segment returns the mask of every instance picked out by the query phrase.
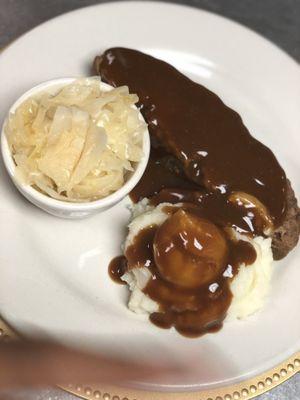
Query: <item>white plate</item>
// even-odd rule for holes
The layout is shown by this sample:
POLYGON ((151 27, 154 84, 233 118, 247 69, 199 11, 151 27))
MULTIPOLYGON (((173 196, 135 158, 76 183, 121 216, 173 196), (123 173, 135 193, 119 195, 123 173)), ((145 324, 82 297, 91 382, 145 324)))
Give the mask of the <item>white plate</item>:
MULTIPOLYGON (((281 262, 276 263, 271 295, 262 312, 244 322, 227 323, 220 332, 192 340, 182 337, 172 330, 160 330, 149 323, 144 317, 136 316, 126 309, 127 289, 114 284, 108 277, 107 266, 110 259, 119 252, 129 214, 126 208, 127 200, 107 212, 82 221, 59 220, 44 213, 27 202, 14 189, 1 164, 0 191, 0 309, 3 316, 22 333, 44 335, 66 343, 74 343, 108 351, 118 351, 141 358, 159 354, 168 362, 192 366, 189 374, 162 382, 149 378, 144 384, 151 389, 201 389, 232 384, 271 368, 300 349, 299 289, 300 273, 300 246, 281 262)), ((34 29, 8 47, 0 57, 0 119, 2 120, 8 108, 21 93, 40 82, 59 77, 89 74, 93 58, 107 48, 116 45, 136 48, 171 62, 181 70, 217 93, 229 105, 238 111, 251 132, 274 150, 298 194, 300 190, 299 174, 300 86, 300 74, 298 65, 276 47, 249 30, 220 17, 195 9, 161 3, 135 2, 121 2, 86 8, 61 16, 34 29)))

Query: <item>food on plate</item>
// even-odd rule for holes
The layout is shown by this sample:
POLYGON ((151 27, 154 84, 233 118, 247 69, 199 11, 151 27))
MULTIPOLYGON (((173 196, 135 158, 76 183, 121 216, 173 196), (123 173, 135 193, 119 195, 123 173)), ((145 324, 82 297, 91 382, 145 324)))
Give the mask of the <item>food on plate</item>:
POLYGON ((275 261, 284 258, 297 244, 299 238, 300 230, 300 213, 296 198, 290 181, 287 178, 286 197, 286 206, 285 215, 282 222, 281 226, 277 227, 274 232, 272 236, 272 249, 275 261))
POLYGON ((128 233, 124 246, 124 256, 110 266, 114 276, 118 276, 129 285, 131 293, 128 305, 133 312, 150 314, 150 319, 159 326, 166 327, 175 326, 178 331, 187 336, 197 336, 206 332, 218 330, 224 319, 244 318, 260 309, 268 292, 272 273, 272 260, 271 239, 260 236, 253 238, 233 232, 229 233, 224 232, 211 222, 205 219, 199 209, 188 204, 161 203, 155 207, 145 200, 133 207, 133 218, 129 225, 128 233))
POLYGON ((46 91, 25 100, 15 111, 9 115, 5 130, 11 152, 16 165, 16 178, 55 199, 71 202, 86 202, 103 198, 119 189, 124 183, 127 177, 141 159, 143 154, 143 134, 145 126, 135 105, 139 98, 134 94, 129 94, 128 87, 110 88, 101 84, 101 80, 97 77, 76 80, 60 89, 54 94, 46 91))
POLYGON ((225 105, 219 97, 201 85, 194 82, 167 63, 135 50, 120 48, 110 48, 94 60, 94 68, 104 81, 114 86, 125 85, 139 96, 139 107, 149 127, 152 145, 149 163, 142 178, 131 194, 131 199, 136 203, 124 249, 124 257, 118 260, 123 264, 112 263, 109 268, 127 282, 132 292, 128 306, 135 312, 148 312, 153 323, 163 327, 174 327, 184 335, 195 336, 218 329, 225 318, 243 318, 260 309, 268 292, 272 270, 272 261, 283 257, 297 245, 300 231, 300 213, 292 187, 279 163, 271 150, 252 136, 237 113, 225 105))
MULTIPOLYGON (((149 130, 153 140, 153 146, 165 153, 157 158, 154 163, 149 162, 149 170, 154 164, 161 163, 170 172, 168 164, 171 164, 171 172, 209 191, 223 194, 225 198, 233 191, 243 192, 253 196, 264 205, 270 214, 274 225, 274 255, 277 259, 287 254, 297 243, 300 231, 300 215, 296 200, 283 171, 271 150, 250 135, 241 118, 237 113, 225 105, 219 97, 201 85, 194 82, 165 62, 135 50, 123 48, 110 48, 94 60, 94 67, 104 81, 114 86, 127 85, 130 91, 137 93, 142 114, 149 125, 149 130)), ((154 193, 165 187, 172 187, 168 183, 154 186, 154 193)), ((147 170, 145 176, 151 175, 152 171, 147 170)), ((138 194, 140 198, 145 197, 143 192, 138 194)), ((154 194, 148 192, 147 197, 154 194)))

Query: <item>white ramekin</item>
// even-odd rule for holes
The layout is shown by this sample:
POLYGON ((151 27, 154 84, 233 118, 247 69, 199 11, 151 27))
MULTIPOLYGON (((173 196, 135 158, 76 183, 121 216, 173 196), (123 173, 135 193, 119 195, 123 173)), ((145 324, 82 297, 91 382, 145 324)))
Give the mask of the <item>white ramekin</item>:
MULTIPOLYGON (((4 121, 1 132, 1 148, 3 160, 8 173, 18 190, 32 203, 46 212, 58 217, 73 219, 85 217, 97 213, 102 212, 112 207, 124 198, 136 185, 142 176, 147 165, 150 151, 150 139, 147 127, 144 132, 143 147, 143 156, 140 162, 136 163, 134 170, 128 177, 127 180, 122 187, 110 195, 102 199, 94 201, 79 203, 65 202, 48 197, 32 187, 21 182, 15 177, 15 164, 4 132, 4 128, 6 121, 4 121)), ((12 106, 9 111, 8 115, 16 110, 19 105, 32 96, 45 92, 54 94, 64 86, 73 82, 76 78, 60 78, 42 83, 34 87, 21 96, 12 106)), ((107 91, 111 90, 112 86, 99 81, 102 90, 107 91)), ((144 121, 140 112, 139 118, 144 121)))

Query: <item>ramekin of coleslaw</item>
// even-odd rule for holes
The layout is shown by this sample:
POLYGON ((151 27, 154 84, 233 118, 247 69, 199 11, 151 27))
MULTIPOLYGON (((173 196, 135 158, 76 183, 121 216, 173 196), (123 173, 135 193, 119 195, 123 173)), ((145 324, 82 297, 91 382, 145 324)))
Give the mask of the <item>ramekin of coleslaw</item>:
POLYGON ((19 191, 31 202, 45 211, 53 215, 66 218, 81 218, 110 208, 127 195, 139 181, 147 165, 150 149, 150 141, 147 126, 136 105, 138 98, 136 94, 130 94, 127 86, 115 88, 102 82, 99 77, 80 78, 63 78, 45 82, 28 91, 13 104, 3 125, 1 136, 2 155, 8 172, 19 191))

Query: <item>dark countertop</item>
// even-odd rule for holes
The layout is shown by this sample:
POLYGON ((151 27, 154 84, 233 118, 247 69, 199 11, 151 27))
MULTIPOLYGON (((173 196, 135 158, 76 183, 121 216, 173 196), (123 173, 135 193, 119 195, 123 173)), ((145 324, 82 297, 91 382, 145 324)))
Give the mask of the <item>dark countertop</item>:
MULTIPOLYGON (((184 0, 176 0, 171 2, 188 5, 214 12, 234 20, 256 31, 266 37, 287 52, 300 63, 300 0, 184 0)), ((80 7, 110 1, 84 0, 0 0, 0 48, 4 47, 23 33, 44 21, 63 13, 80 7)), ((0 392, 0 399, 11 400, 73 400, 78 399, 57 389, 49 389, 29 391, 0 392)), ((264 395, 257 397, 258 400, 300 400, 300 373, 288 381, 264 395)))

